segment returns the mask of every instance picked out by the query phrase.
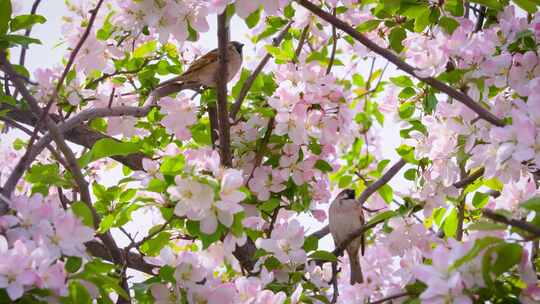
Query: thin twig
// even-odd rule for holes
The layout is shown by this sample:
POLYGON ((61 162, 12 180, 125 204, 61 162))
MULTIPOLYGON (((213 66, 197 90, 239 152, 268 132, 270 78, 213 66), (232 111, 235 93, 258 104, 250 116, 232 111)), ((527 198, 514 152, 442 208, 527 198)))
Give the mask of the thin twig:
MULTIPOLYGON (((25 46, 22 46, 21 52, 19 60, 19 65, 24 66, 25 64, 26 55, 28 47, 29 46, 23 45, 25 46)), ((41 2, 41 0, 35 0, 31 8, 30 15, 35 15, 39 6, 41 2)), ((24 36, 29 37, 31 32, 31 28, 32 30, 31 26, 30 28, 26 29, 24 35, 24 36)))
POLYGON ((216 142, 218 138, 218 133, 219 129, 218 122, 216 104, 214 103, 210 103, 212 104, 208 104, 207 109, 209 118, 210 126, 210 133, 212 145, 212 149, 216 149, 216 142))
MULTIPOLYGON (((337 43, 338 39, 337 38, 337 30, 335 25, 332 25, 332 36, 333 42, 331 54, 329 62, 327 68, 326 73, 327 75, 330 74, 335 60, 336 50, 337 52, 337 43)), ((334 8, 332 13, 335 18, 337 12, 336 8, 334 8)))
MULTIPOLYGON (((0 116, 0 120, 4 121, 8 124, 20 130, 30 136, 31 136, 33 132, 29 129, 15 121, 9 118, 0 116)), ((45 145, 45 146, 50 152, 56 160, 66 168, 67 168, 67 166, 65 160, 64 160, 56 149, 49 144, 45 145)), ((29 148, 28 146, 27 149, 29 148)))
MULTIPOLYGON (((46 120, 46 116, 47 116, 50 108, 56 99, 59 91, 62 86, 64 81, 72 66, 78 53, 82 47, 89 35, 96 18, 98 12, 104 0, 99 0, 99 1, 95 8, 91 12, 91 16, 88 24, 86 29, 78 43, 75 48, 71 53, 68 62, 65 67, 63 72, 48 103, 42 111, 40 110, 41 113, 35 127, 34 132, 30 138, 28 146, 32 147, 37 137, 39 128, 42 122, 46 120)), ((30 149, 28 149, 23 157, 24 160, 28 157, 27 153, 29 153, 30 149)), ((38 111, 33 111, 36 116, 38 111)), ((10 73, 14 75, 18 75, 18 73, 10 73)))
POLYGON ((484 6, 480 6, 480 8, 478 11, 478 18, 476 23, 474 32, 479 32, 482 28, 484 22, 486 11, 486 7, 484 6))
POLYGON ((358 202, 362 205, 366 202, 368 198, 380 188, 386 184, 406 165, 406 160, 400 159, 397 163, 392 166, 381 178, 366 188, 359 197, 358 202))
POLYGON ((307 38, 308 33, 309 35, 310 24, 308 23, 303 29, 301 34, 299 40, 297 47, 294 54, 293 61, 293 62, 297 62, 307 38))
POLYGON ((505 125, 504 121, 497 117, 479 104, 475 102, 472 98, 465 94, 432 77, 421 77, 417 75, 415 68, 404 61, 390 50, 378 45, 356 30, 348 24, 329 13, 324 11, 316 5, 308 0, 297 0, 297 2, 316 15, 345 32, 371 50, 387 59, 394 64, 400 69, 412 76, 455 99, 459 101, 476 113, 483 119, 497 126, 501 127, 505 125))
POLYGON ((247 185, 249 182, 253 177, 254 172, 256 168, 260 166, 269 141, 274 127, 274 117, 272 117, 268 122, 264 137, 262 138, 260 148, 257 152, 255 157, 253 169, 252 169, 249 177, 246 183, 247 185))
MULTIPOLYGON (((272 56, 270 53, 267 53, 253 71, 251 75, 247 78, 242 87, 235 102, 231 108, 230 117, 234 122, 239 111, 244 100, 257 77, 262 71, 272 56)), ((293 22, 291 20, 281 32, 273 41, 272 45, 276 47, 282 42, 289 30, 293 22)))
POLYGON ((395 294, 394 294, 372 302, 369 303, 372 304, 382 304, 388 301, 389 301, 403 297, 407 296, 410 294, 407 292, 403 292, 395 294))
POLYGON ((337 262, 332 262, 332 272, 331 283, 333 287, 333 294, 332 299, 330 303, 333 304, 337 303, 337 302, 339 295, 339 290, 338 285, 337 278, 339 271, 338 267, 337 266, 337 262))

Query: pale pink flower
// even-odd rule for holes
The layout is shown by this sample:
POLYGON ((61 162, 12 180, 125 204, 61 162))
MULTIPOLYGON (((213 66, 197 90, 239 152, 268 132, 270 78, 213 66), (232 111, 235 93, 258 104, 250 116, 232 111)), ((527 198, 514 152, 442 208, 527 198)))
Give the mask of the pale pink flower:
POLYGON ((305 262, 307 256, 305 252, 302 248, 304 241, 304 229, 297 220, 293 220, 287 223, 277 224, 272 232, 270 239, 257 239, 256 243, 258 247, 274 254, 277 259, 282 263, 291 263, 296 264, 305 262))

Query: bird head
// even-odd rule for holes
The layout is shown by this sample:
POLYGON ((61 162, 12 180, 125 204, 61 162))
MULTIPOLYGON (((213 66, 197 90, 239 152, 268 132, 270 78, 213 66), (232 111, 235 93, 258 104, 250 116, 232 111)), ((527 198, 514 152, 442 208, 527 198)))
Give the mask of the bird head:
POLYGON ((351 189, 346 189, 342 191, 338 196, 339 197, 342 199, 350 199, 354 200, 355 198, 355 190, 351 189))
POLYGON ((236 41, 232 41, 231 43, 235 48, 240 55, 242 54, 242 51, 244 44, 241 43, 236 41))

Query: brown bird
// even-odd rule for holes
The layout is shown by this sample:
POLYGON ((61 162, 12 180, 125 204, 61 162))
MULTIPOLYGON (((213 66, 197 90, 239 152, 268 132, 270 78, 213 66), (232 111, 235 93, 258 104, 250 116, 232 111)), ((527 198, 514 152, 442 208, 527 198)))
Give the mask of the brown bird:
MULTIPOLYGON (((340 193, 331 204, 329 211, 329 228, 336 246, 337 247, 347 240, 350 234, 361 228, 364 224, 364 217, 361 205, 355 200, 355 190, 347 189, 340 193)), ((358 254, 361 247, 362 256, 364 253, 364 236, 362 235, 350 242, 345 249, 349 257, 350 263, 350 281, 351 285, 358 283, 363 283, 363 277, 358 254)))
MULTIPOLYGON (((195 88, 200 86, 213 88, 217 86, 217 77, 219 70, 219 63, 218 56, 219 50, 216 48, 195 60, 185 72, 181 75, 161 83, 153 90, 149 97, 150 102, 154 102, 158 99, 165 96, 179 91, 186 88, 195 88)), ((244 45, 236 41, 230 41, 227 47, 227 83, 239 72, 243 60, 242 51, 244 45)))

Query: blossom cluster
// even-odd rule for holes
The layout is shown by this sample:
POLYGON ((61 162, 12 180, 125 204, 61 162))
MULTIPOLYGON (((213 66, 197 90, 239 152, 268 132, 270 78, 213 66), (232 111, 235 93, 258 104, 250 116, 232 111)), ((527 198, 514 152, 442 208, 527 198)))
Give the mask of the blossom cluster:
POLYGON ((0 236, 0 288, 5 288, 9 296, 13 300, 20 298, 24 292, 35 288, 51 290, 57 296, 67 296, 67 274, 64 268, 65 257, 86 257, 84 243, 93 239, 94 233, 93 229, 84 225, 78 217, 70 211, 65 211, 61 206, 56 196, 43 197, 40 193, 29 197, 20 196, 13 198, 11 207, 16 213, 0 217, 0 225, 4 236, 0 236))

